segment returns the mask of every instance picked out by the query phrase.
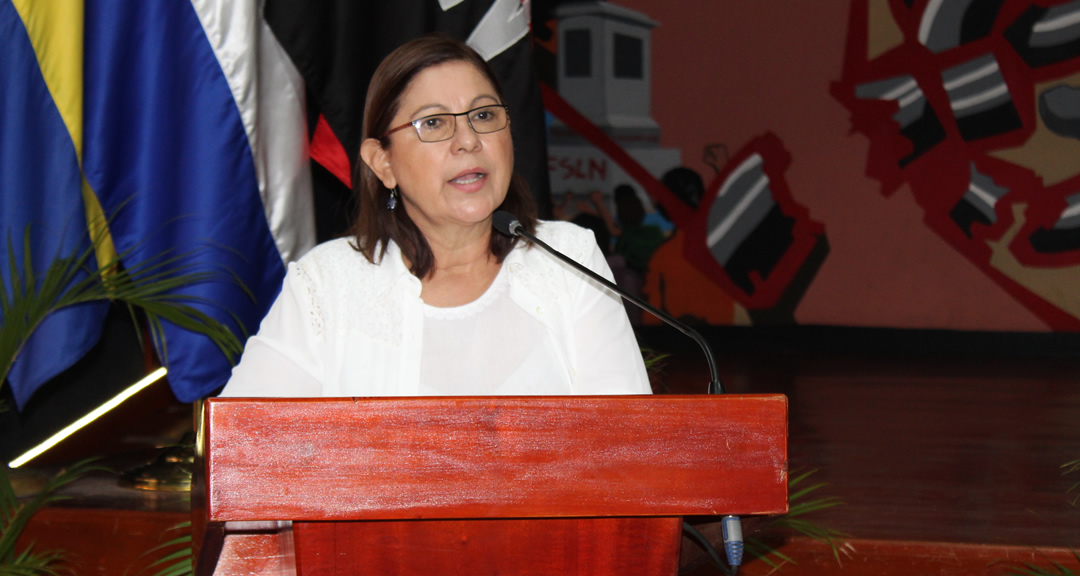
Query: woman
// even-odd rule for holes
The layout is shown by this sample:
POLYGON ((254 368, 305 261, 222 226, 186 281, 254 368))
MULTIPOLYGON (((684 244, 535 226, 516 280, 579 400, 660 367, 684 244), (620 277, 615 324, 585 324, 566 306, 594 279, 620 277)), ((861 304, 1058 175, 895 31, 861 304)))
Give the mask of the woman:
POLYGON ((492 232, 492 213, 500 208, 514 213, 528 231, 610 278, 610 272, 590 232, 566 223, 538 223, 529 190, 514 172, 509 117, 497 79, 484 60, 460 41, 431 35, 406 44, 387 57, 374 74, 367 95, 361 151, 355 178, 360 204, 351 237, 322 244, 289 267, 282 290, 223 391, 222 396, 352 396, 588 394, 650 393, 642 358, 618 297, 520 240, 492 232))

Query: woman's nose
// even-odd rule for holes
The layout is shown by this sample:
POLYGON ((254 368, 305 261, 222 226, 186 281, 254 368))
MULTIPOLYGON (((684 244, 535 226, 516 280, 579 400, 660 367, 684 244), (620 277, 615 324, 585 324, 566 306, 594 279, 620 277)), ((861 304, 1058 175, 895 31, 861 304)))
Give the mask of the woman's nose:
POLYGON ((474 151, 480 147, 480 137, 465 118, 458 118, 456 121, 455 133, 453 139, 455 150, 466 151, 474 151))

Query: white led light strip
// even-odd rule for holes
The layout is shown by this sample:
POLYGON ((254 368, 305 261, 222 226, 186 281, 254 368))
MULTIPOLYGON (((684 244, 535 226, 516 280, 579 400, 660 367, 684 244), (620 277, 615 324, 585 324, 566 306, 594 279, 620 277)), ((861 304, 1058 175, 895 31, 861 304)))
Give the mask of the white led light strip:
POLYGON ((48 439, 17 458, 7 465, 11 468, 17 468, 54 446, 72 434, 122 403, 127 399, 161 378, 168 372, 163 367, 156 370, 97 408, 61 430, 48 439))

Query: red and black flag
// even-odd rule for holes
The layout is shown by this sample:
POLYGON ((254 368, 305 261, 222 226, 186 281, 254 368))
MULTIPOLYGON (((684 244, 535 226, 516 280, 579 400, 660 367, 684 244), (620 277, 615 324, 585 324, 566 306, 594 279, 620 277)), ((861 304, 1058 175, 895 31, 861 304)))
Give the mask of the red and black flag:
POLYGON ((529 183, 543 216, 550 213, 546 136, 543 104, 533 68, 529 31, 530 3, 526 0, 395 0, 391 3, 348 0, 267 0, 264 18, 305 79, 312 158, 316 165, 316 209, 323 212, 319 240, 338 235, 343 229, 341 216, 336 223, 326 223, 325 205, 339 204, 337 211, 343 215, 345 208, 333 198, 342 194, 342 187, 327 176, 327 172, 348 186, 360 144, 363 108, 368 82, 381 60, 405 42, 431 32, 441 32, 468 42, 489 61, 501 81, 513 117, 512 130, 515 147, 515 168, 529 183))

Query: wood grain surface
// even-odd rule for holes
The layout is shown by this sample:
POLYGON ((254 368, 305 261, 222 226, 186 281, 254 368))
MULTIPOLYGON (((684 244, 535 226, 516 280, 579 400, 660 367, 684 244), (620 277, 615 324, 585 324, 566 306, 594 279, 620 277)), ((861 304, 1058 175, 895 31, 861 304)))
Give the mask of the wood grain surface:
POLYGON ((676 572, 681 534, 681 518, 596 518, 592 519, 454 520, 364 522, 295 523, 295 540, 298 574, 305 576, 325 576, 339 574, 392 574, 400 576, 424 576, 446 574, 617 575, 621 576, 670 575, 676 572))
POLYGON ((172 546, 155 553, 151 551, 180 536, 185 532, 177 527, 190 518, 186 512, 151 510, 131 510, 49 507, 36 512, 15 546, 20 552, 32 543, 34 552, 59 551, 63 554, 63 566, 69 573, 81 576, 113 576, 143 574, 153 574, 155 570, 148 568, 153 561, 182 547, 172 546))
POLYGON ((780 513, 787 509, 786 398, 780 395, 725 396, 523 397, 341 399, 208 399, 206 411, 207 520, 350 520, 710 515, 780 513))

